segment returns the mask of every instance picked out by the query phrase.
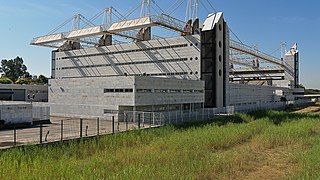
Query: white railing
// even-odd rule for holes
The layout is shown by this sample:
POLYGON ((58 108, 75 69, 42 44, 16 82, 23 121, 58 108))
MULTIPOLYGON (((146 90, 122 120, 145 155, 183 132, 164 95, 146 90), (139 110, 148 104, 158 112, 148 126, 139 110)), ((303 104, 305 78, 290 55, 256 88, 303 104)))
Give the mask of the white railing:
POLYGON ((262 52, 244 44, 242 44, 233 40, 230 39, 229 45, 231 49, 252 55, 269 62, 272 63, 282 66, 284 66, 284 63, 279 59, 268 54, 262 52))
POLYGON ((169 27, 171 29, 182 32, 186 31, 184 29, 186 23, 178 19, 177 19, 165 14, 158 14, 160 15, 155 15, 151 16, 151 20, 153 24, 154 23, 165 26, 165 27, 169 27))

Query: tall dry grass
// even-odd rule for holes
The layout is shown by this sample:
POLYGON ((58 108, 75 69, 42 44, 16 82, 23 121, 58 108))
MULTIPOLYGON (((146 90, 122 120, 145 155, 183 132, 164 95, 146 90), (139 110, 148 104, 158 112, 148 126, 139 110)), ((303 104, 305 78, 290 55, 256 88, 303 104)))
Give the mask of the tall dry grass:
POLYGON ((319 152, 320 142, 320 123, 319 114, 293 114, 285 112, 269 111, 260 111, 249 114, 239 114, 229 117, 215 119, 206 123, 186 124, 179 126, 172 125, 154 129, 140 130, 99 137, 93 139, 41 146, 20 147, 0 152, 0 179, 124 179, 195 179, 213 179, 230 178, 234 179, 245 177, 249 172, 254 172, 262 159, 258 152, 268 149, 273 149, 281 147, 293 153, 290 159, 301 168, 296 172, 288 173, 289 178, 320 178, 320 164, 316 156, 319 152), (291 150, 296 147, 296 151, 291 150))

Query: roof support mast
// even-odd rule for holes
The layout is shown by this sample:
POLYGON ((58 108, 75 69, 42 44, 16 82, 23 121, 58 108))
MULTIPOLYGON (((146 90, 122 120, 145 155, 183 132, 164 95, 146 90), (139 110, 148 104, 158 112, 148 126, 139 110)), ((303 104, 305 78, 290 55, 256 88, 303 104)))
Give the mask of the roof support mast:
POLYGON ((113 8, 112 6, 107 8, 106 7, 103 18, 103 23, 101 24, 104 24, 105 23, 107 27, 111 26, 112 22, 112 18, 113 8))
MULTIPOLYGON (((140 15, 141 18, 148 17, 150 17, 151 13, 151 0, 142 0, 141 10, 140 15)), ((141 39, 138 41, 142 40, 140 41, 150 40, 152 36, 151 33, 151 27, 144 27, 140 29, 137 35, 137 39, 141 39)))
POLYGON ((198 19, 199 17, 199 11, 198 4, 198 0, 195 0, 195 17, 196 15, 195 19, 198 19))
POLYGON ((140 13, 140 17, 150 16, 151 12, 151 0, 142 0, 141 10, 140 13))
POLYGON ((186 11, 185 23, 186 22, 189 20, 192 20, 193 21, 198 18, 199 13, 198 6, 198 0, 188 0, 186 11))
POLYGON ((199 29, 199 25, 198 12, 199 14, 198 5, 199 0, 188 0, 186 11, 185 22, 186 22, 185 31, 190 33, 185 33, 182 35, 198 34, 200 33, 199 29))
POLYGON ((74 16, 73 22, 73 26, 72 30, 76 30, 80 29, 80 25, 81 15, 79 14, 75 15, 74 16))

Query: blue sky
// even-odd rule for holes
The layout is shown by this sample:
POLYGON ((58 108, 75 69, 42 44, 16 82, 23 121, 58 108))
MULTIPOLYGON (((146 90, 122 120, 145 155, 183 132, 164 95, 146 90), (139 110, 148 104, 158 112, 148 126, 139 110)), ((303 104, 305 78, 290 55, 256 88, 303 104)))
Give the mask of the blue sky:
MULTIPOLYGON (((217 11, 223 11, 225 18, 233 32, 239 37, 242 42, 249 45, 257 45, 259 49, 265 52, 270 53, 280 48, 280 43, 286 41, 288 50, 293 43, 298 43, 300 54, 300 66, 301 83, 310 88, 320 88, 320 59, 318 53, 320 50, 319 46, 320 38, 320 1, 316 0, 301 1, 295 0, 221 0, 209 0, 217 11)), ((123 14, 137 6, 140 0, 54 0, 49 1, 39 0, 0 0, 0 59, 10 59, 20 55, 24 60, 30 73, 37 75, 42 74, 50 76, 51 56, 51 48, 38 47, 29 45, 30 41, 35 37, 46 34, 66 20, 70 18, 75 14, 81 13, 88 18, 92 17, 106 7, 111 5, 123 14)), ((206 9, 213 12, 212 8, 206 3, 206 0, 202 0, 206 7, 204 9, 200 3, 200 17, 203 21, 208 13, 206 9)), ((163 10, 167 10, 176 0, 163 1, 156 1, 163 10)), ((185 3, 173 15, 183 20, 185 15, 185 3)), ((280 57, 279 51, 272 55, 280 57)))

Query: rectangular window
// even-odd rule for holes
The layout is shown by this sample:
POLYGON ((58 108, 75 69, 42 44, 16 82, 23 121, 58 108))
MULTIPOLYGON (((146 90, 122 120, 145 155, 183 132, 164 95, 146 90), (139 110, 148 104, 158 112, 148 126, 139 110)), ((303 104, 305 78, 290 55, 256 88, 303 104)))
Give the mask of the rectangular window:
POLYGON ((104 89, 104 93, 111 93, 115 92, 115 89, 104 89))
POLYGON ((174 89, 170 89, 169 92, 172 93, 180 93, 181 91, 182 90, 174 89))
POLYGON ((154 92, 157 93, 167 93, 169 91, 166 89, 154 89, 154 92))
POLYGON ((152 89, 137 89, 137 91, 135 92, 140 93, 152 93, 152 89))
POLYGON ((193 90, 183 90, 183 93, 193 93, 193 90))
POLYGON ((203 93, 205 91, 201 90, 194 90, 194 93, 203 93))
POLYGON ((133 89, 125 89, 125 92, 133 92, 133 89))
POLYGON ((118 110, 116 110, 104 109, 104 114, 117 114, 118 112, 118 110))

